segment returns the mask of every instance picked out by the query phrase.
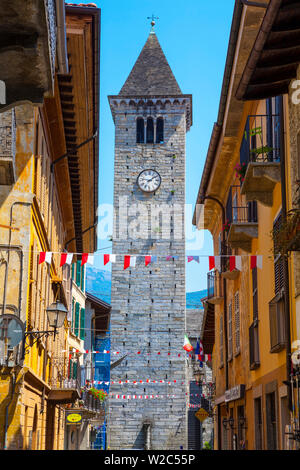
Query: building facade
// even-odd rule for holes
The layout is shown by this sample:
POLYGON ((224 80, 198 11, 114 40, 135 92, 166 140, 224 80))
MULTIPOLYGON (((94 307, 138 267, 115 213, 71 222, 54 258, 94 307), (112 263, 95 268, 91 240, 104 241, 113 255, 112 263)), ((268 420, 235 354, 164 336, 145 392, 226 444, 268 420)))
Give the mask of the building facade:
POLYGON ((117 255, 112 274, 111 351, 121 351, 127 355, 124 361, 110 373, 112 380, 118 381, 122 379, 135 380, 151 379, 178 380, 171 386, 149 384, 137 387, 128 384, 122 393, 117 385, 111 386, 111 394, 142 395, 144 399, 130 400, 125 404, 113 398, 109 402, 109 448, 114 449, 178 449, 187 447, 185 380, 185 361, 183 355, 178 358, 178 351, 182 351, 185 322, 185 246, 183 221, 185 197, 185 145, 186 133, 191 125, 191 95, 183 95, 169 66, 157 39, 156 34, 152 31, 136 63, 119 95, 109 97, 115 128, 114 208, 117 214, 115 221, 113 240, 113 252, 117 255), (124 255, 137 256, 136 266, 124 270, 124 255), (166 400, 144 398, 151 395, 166 394, 177 396, 166 400), (145 266, 145 255, 156 256, 156 262, 145 266), (142 211, 142 218, 139 222, 137 211, 142 211), (171 350, 171 358, 166 354, 171 350))
POLYGON ((218 118, 213 130, 197 201, 204 204, 205 227, 211 231, 214 242, 215 268, 208 275, 208 295, 204 320, 203 339, 204 348, 213 352, 213 371, 216 388, 215 403, 215 446, 219 449, 295 449, 295 442, 290 439, 295 429, 293 413, 293 382, 291 378, 291 344, 295 338, 297 283, 297 240, 285 230, 288 210, 299 207, 293 200, 295 196, 295 156, 290 148, 297 132, 295 110, 288 97, 290 80, 297 75, 289 69, 283 79, 284 68, 288 69, 287 61, 277 52, 273 55, 277 32, 280 27, 287 46, 293 20, 299 13, 299 5, 289 5, 289 13, 284 20, 282 15, 287 2, 270 2, 268 6, 246 5, 236 2, 233 19, 218 118), (265 28, 269 20, 268 33, 265 28), (214 334, 209 333, 213 326, 214 334), (286 247, 287 237, 290 241, 286 247))
MULTIPOLYGON (((0 421, 2 441, 1 449, 64 449, 65 407, 80 397, 80 377, 71 378, 68 350, 69 325, 67 316, 62 327, 58 329, 55 336, 47 334, 51 330, 45 310, 57 300, 69 311, 71 307, 71 267, 61 264, 60 254, 64 252, 92 252, 96 250, 95 217, 97 205, 97 190, 98 146, 96 138, 77 150, 77 146, 91 136, 98 127, 99 43, 99 10, 89 7, 79 9, 70 6, 66 8, 63 2, 41 1, 38 8, 32 4, 26 9, 17 1, 10 4, 17 16, 11 16, 11 9, 7 14, 20 22, 23 26, 18 33, 15 25, 8 20, 5 27, 15 33, 11 53, 19 54, 20 73, 12 72, 2 61, 0 69, 8 75, 0 77, 6 82, 7 101, 0 115, 1 140, 0 187, 1 202, 0 215, 1 260, 0 277, 1 309, 0 421), (6 315, 14 315, 23 329, 18 345, 10 347, 3 321, 6 315), (29 41, 38 39, 38 43, 23 49, 18 46, 24 39, 24 31, 31 28, 36 17, 38 34, 25 35, 29 41), (67 57, 67 36, 69 52, 80 43, 86 54, 72 53, 71 64, 67 57), (80 74, 85 66, 95 74, 88 74, 88 82, 80 74), (40 252, 52 253, 46 262, 41 263, 40 252), (83 83, 85 92, 83 101, 81 94, 83 83), (84 190, 88 183, 91 193, 84 190), (95 178, 89 178, 91 168, 95 178), (86 35, 78 34, 84 30, 86 35)), ((13 62, 12 57, 4 55, 0 60, 13 62)))

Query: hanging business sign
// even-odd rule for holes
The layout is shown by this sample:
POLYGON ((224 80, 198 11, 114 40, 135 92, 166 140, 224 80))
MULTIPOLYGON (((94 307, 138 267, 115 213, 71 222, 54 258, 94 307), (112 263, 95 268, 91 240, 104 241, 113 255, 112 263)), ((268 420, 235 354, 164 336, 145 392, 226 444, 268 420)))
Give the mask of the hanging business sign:
POLYGON ((66 415, 66 424, 80 425, 82 421, 82 414, 76 411, 77 412, 68 412, 66 415))
POLYGON ((209 414, 204 408, 200 408, 195 414, 196 418, 202 422, 203 422, 208 418, 209 414))
POLYGON ((241 399, 244 398, 245 394, 245 385, 241 384, 242 385, 238 385, 230 389, 225 391, 225 402, 228 402, 241 399))

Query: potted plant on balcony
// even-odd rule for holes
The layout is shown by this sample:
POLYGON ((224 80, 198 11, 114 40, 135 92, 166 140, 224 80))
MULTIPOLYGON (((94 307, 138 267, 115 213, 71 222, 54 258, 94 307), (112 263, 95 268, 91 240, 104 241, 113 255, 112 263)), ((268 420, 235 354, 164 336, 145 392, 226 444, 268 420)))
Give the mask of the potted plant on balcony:
POLYGON ((222 227, 222 231, 228 233, 230 229, 231 224, 230 224, 229 220, 226 220, 226 222, 222 227))
POLYGON ((104 390, 100 389, 100 390, 93 388, 92 388, 88 390, 88 393, 98 400, 102 402, 104 402, 108 395, 104 390))
POLYGON ((247 166, 245 162, 241 164, 239 162, 235 167, 236 173, 236 177, 239 178, 241 184, 243 183, 245 179, 245 175, 247 170, 247 166))

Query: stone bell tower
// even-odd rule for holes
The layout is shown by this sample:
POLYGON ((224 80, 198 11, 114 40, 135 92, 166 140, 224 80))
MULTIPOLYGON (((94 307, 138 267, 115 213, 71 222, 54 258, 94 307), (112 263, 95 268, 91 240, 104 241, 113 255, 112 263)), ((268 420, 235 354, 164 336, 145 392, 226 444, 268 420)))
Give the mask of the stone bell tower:
POLYGON ((121 353, 117 356, 112 356, 112 362, 126 355, 122 362, 112 370, 108 417, 108 446, 112 449, 187 449, 186 409, 187 397, 185 355, 183 349, 185 326, 185 244, 184 221, 185 191, 185 157, 186 133, 192 124, 192 96, 182 94, 152 27, 147 41, 119 95, 108 97, 115 125, 114 218, 113 253, 117 255, 112 271, 111 351, 121 353), (136 258, 136 264, 124 270, 124 254, 136 258), (152 256, 151 263, 145 266, 146 255, 152 256))

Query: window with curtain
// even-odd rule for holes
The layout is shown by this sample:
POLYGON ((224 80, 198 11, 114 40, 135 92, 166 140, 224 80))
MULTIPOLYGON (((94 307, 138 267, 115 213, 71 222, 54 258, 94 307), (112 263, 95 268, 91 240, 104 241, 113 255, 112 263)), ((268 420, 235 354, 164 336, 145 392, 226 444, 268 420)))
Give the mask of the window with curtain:
POLYGON ((148 118, 147 121, 147 131, 146 142, 149 143, 154 143, 154 123, 153 118, 148 118))
POLYGON ((164 141, 164 121, 162 117, 160 117, 157 119, 156 130, 156 143, 163 143, 164 141))
POLYGON ((137 121, 137 137, 136 139, 137 143, 144 143, 145 139, 144 138, 144 119, 142 118, 138 118, 137 121))

